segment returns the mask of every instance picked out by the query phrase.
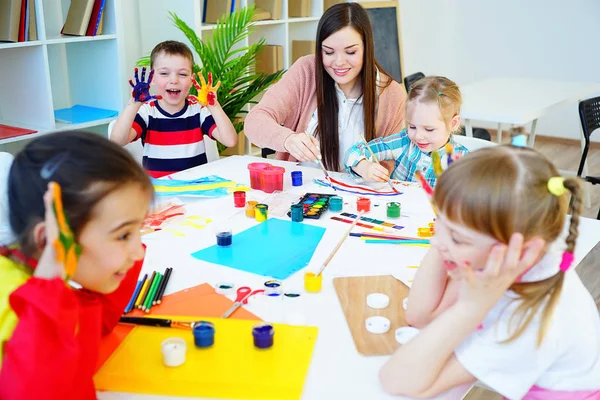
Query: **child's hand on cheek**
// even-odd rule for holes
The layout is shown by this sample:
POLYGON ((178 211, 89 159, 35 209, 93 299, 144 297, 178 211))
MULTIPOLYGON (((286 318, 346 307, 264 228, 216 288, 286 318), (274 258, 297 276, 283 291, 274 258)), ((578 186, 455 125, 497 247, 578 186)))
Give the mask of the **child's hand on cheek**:
POLYGON ((38 278, 49 279, 59 278, 64 279, 66 274, 65 273, 64 265, 57 260, 57 254, 55 248, 55 243, 58 239, 59 235, 58 224, 53 209, 53 198, 52 185, 55 183, 50 183, 44 196, 45 212, 45 246, 33 275, 38 278))
POLYGON ((482 270, 473 270, 470 265, 462 265, 451 272, 452 278, 460 280, 458 302, 466 306, 474 313, 479 313, 482 317, 501 299, 504 294, 520 275, 536 263, 545 245, 543 240, 538 238, 530 240, 525 248, 523 237, 520 233, 514 233, 511 238, 508 245, 498 244, 492 247, 485 266, 482 270))

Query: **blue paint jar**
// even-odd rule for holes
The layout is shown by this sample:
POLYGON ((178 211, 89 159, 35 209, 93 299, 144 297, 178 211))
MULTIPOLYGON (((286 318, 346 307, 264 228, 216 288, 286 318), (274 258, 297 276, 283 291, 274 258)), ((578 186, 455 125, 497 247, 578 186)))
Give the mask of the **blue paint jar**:
POLYGON ((215 333, 214 324, 210 322, 204 321, 200 321, 195 323, 193 329, 194 342, 196 347, 201 348, 206 348, 212 346, 214 343, 214 337, 215 333))
POLYGON ((337 212, 342 211, 343 207, 343 198, 339 196, 331 196, 329 200, 329 207, 331 211, 337 212))
POLYGON ((216 235, 217 245, 223 247, 227 247, 231 245, 232 243, 232 232, 230 231, 225 231, 221 232, 218 232, 216 235))
POLYGON ((274 329, 272 325, 268 324, 262 324, 254 326, 252 333, 254 340, 254 346, 260 349, 265 349, 269 348, 273 346, 274 338, 274 329))
POLYGON ((295 204, 291 206, 291 217, 292 221, 297 222, 302 222, 303 218, 304 208, 302 204, 295 204))
POLYGON ((300 171, 293 171, 292 173, 291 171, 292 185, 293 186, 302 186, 303 183, 302 178, 302 172, 300 171))

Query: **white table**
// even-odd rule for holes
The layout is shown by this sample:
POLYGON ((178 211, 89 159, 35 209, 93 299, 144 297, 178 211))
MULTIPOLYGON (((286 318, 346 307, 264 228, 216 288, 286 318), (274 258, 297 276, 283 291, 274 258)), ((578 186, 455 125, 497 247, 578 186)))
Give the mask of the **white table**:
MULTIPOLYGON (((419 247, 380 246, 376 252, 359 238, 349 237, 324 272, 322 293, 306 295, 303 290, 303 271, 297 272, 283 282, 286 290, 304 293, 292 302, 274 300, 265 296, 248 304, 247 309, 266 321, 287 323, 290 314, 303 317, 307 325, 319 326, 319 331, 303 393, 302 399, 407 399, 384 394, 378 381, 378 371, 388 357, 364 357, 357 352, 332 283, 333 278, 340 276, 358 276, 392 274, 409 285, 415 271, 405 266, 418 264, 428 249, 419 247)), ((167 265, 177 265, 171 279, 168 292, 177 291, 206 282, 212 285, 225 281, 232 282, 237 286, 248 285, 254 288, 262 287, 265 277, 197 260, 191 257, 191 253, 215 243, 214 232, 208 227, 191 237, 170 237, 166 232, 156 232, 143 237, 148 247, 143 272, 162 270, 167 265)), ((212 217, 215 223, 228 219, 235 234, 255 224, 253 219, 245 217, 244 212, 234 208, 232 196, 224 198, 188 202, 188 213, 212 217)), ((404 194, 393 198, 402 202, 402 216, 398 222, 405 227, 402 234, 416 236, 416 229, 432 220, 433 215, 424 192, 418 187, 403 188, 404 194)), ((175 178, 188 179, 214 174, 243 183, 250 182, 246 166, 250 162, 265 160, 247 156, 234 156, 177 174, 175 178)), ((294 163, 270 160, 272 164, 286 167, 284 190, 303 194, 309 192, 334 192, 311 182, 313 177, 323 177, 320 168, 298 167, 294 163), (303 171, 304 186, 292 188, 290 174, 293 169, 303 171)), ((307 269, 315 272, 349 226, 329 219, 333 214, 328 212, 318 220, 305 220, 306 223, 323 226, 327 229, 307 269)), ((600 221, 583 219, 580 225, 580 237, 576 253, 578 263, 600 239, 600 221)), ((165 397, 104 392, 98 392, 99 399, 168 399, 165 397)), ((370 216, 386 220, 385 203, 391 199, 387 197, 371 200, 380 203, 379 207, 373 207, 370 216)), ((437 399, 461 399, 469 388, 461 387, 437 399)), ((246 199, 262 201, 269 195, 259 191, 250 191, 246 199)), ((342 195, 353 207, 356 196, 342 195)), ((344 211, 351 212, 356 209, 344 204, 344 211)))
POLYGON ((460 112, 465 124, 466 135, 472 137, 472 120, 498 123, 498 142, 501 143, 502 124, 523 125, 533 122, 528 140, 528 146, 533 147, 537 122, 538 118, 549 113, 559 107, 600 93, 600 84, 596 83, 558 81, 529 78, 518 78, 498 77, 475 82, 462 86, 463 104, 460 112))

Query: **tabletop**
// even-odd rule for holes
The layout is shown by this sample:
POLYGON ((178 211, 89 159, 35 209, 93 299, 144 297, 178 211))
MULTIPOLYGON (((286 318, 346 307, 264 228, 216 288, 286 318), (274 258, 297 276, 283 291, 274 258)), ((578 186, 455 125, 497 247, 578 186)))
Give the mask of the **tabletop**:
POLYGON ((558 81, 546 79, 497 77, 479 81, 461 86, 461 90, 463 97, 463 105, 461 109, 461 115, 464 119, 523 125, 532 121, 549 112, 553 108, 575 101, 582 100, 595 95, 600 95, 600 83, 558 81))
MULTIPOLYGON (((407 399, 384 393, 378 380, 378 371, 388 357, 360 355, 357 351, 333 285, 333 278, 343 276, 392 275, 410 286, 416 270, 406 267, 419 264, 428 249, 422 247, 382 245, 375 252, 359 238, 349 236, 323 273, 323 290, 315 295, 303 292, 303 276, 306 271, 317 271, 349 226, 330 219, 334 214, 328 211, 318 220, 305 219, 304 223, 317 225, 327 228, 308 266, 286 279, 283 283, 287 290, 303 293, 295 302, 292 310, 285 301, 274 301, 267 296, 244 307, 266 321, 277 323, 288 323, 291 315, 308 325, 317 326, 319 331, 303 392, 302 399, 342 398, 347 399, 407 399)), ((160 231, 143 236, 143 241, 148 247, 142 273, 163 269, 169 265, 176 265, 176 271, 172 275, 167 294, 206 282, 214 286, 217 282, 231 282, 238 286, 262 287, 266 277, 197 260, 191 256, 193 252, 215 244, 215 234, 208 226, 191 237, 176 237, 160 231)), ((434 216, 425 193, 416 185, 402 188, 402 194, 391 197, 372 197, 373 207, 368 217, 386 219, 386 202, 399 201, 402 205, 402 214, 397 223, 404 226, 402 235, 415 236, 417 228, 431 222, 434 216)), ((204 199, 182 198, 190 214, 210 217, 217 224, 225 220, 232 228, 234 235, 256 224, 255 220, 245 216, 243 209, 234 208, 232 195, 223 198, 204 199)), ((299 166, 290 162, 267 160, 271 164, 285 167, 284 192, 303 194, 311 192, 324 193, 335 193, 344 197, 344 212, 356 212, 355 203, 357 196, 343 194, 313 183, 313 178, 324 178, 321 169, 299 166), (303 171, 304 186, 292 187, 290 171, 303 171)), ((192 179, 213 174, 245 184, 249 183, 248 163, 266 160, 248 156, 233 156, 173 175, 174 179, 192 179)), ((582 218, 575 258, 578 263, 600 240, 600 221, 582 218)), ((97 398, 106 400, 125 399, 176 399, 171 397, 99 392, 97 398)), ((436 398, 460 400, 469 388, 463 386, 436 398)), ((247 193, 247 200, 266 201, 276 195, 254 190, 247 193)))

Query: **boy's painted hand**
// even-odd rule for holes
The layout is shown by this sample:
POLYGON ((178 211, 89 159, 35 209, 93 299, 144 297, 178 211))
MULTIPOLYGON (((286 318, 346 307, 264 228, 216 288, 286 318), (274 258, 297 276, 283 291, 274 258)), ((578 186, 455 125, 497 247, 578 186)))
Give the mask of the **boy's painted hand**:
POLYGON ((133 89, 132 94, 134 101, 139 102, 146 102, 155 99, 162 99, 162 96, 158 95, 150 95, 150 85, 153 79, 154 71, 155 70, 151 70, 146 83, 145 79, 146 71, 146 67, 142 67, 141 81, 139 78, 138 73, 138 68, 134 68, 135 85, 130 78, 129 83, 133 89))
POLYGON ((197 90, 198 94, 197 98, 199 103, 205 106, 215 106, 217 99, 217 91, 220 86, 221 82, 220 81, 213 87, 213 79, 211 71, 208 74, 208 85, 202 74, 199 71, 198 75, 200 79, 201 85, 197 81, 192 74, 192 81, 194 85, 197 90))

